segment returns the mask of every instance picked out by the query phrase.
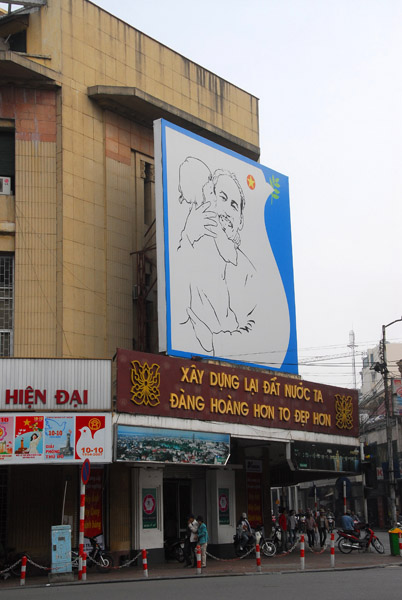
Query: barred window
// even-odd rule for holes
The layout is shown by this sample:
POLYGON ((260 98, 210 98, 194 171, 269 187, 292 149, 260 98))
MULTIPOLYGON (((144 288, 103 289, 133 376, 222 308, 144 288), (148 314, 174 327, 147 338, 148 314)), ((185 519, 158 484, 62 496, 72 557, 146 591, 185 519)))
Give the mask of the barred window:
POLYGON ((12 356, 13 327, 13 291, 14 287, 13 266, 13 256, 0 255, 0 356, 12 356))

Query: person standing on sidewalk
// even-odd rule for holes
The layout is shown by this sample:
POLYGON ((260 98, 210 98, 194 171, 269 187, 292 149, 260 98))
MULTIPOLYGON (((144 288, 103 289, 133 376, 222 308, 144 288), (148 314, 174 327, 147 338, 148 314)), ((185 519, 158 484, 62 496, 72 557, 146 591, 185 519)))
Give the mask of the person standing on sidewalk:
POLYGON ((204 569, 206 566, 206 553, 208 541, 208 533, 206 525, 202 516, 200 514, 197 518, 198 524, 198 542, 201 548, 201 565, 204 569))
POLYGON ((323 548, 325 543, 329 526, 328 520, 324 509, 320 509, 319 515, 318 518, 318 528, 320 539, 320 544, 321 548, 323 548))
POLYGON ((297 516, 296 518, 295 510, 291 510, 289 516, 288 522, 289 534, 289 541, 292 547, 295 544, 296 540, 297 516))
POLYGON ((281 548, 284 553, 287 549, 287 526, 286 509, 284 508, 281 513, 279 517, 279 525, 281 529, 281 535, 282 543, 281 548))
POLYGON ((197 533, 198 527, 198 523, 193 514, 188 515, 187 523, 186 534, 184 550, 185 560, 186 564, 183 566, 188 567, 194 567, 196 562, 195 555, 194 553, 198 538, 197 533))
POLYGON ((316 522, 313 515, 310 511, 307 511, 306 516, 306 533, 307 531, 308 541, 309 547, 313 547, 315 542, 315 536, 316 522))

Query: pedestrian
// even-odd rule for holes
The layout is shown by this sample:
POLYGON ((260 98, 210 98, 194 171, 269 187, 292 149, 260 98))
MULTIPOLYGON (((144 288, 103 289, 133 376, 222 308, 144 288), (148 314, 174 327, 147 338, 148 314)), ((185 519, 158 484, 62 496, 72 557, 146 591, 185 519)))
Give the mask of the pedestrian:
POLYGON ((237 527, 237 534, 239 538, 240 542, 240 550, 246 548, 249 543, 255 544, 255 536, 253 532, 250 524, 247 518, 247 513, 243 512, 238 522, 237 527))
POLYGON ((208 533, 206 525, 202 516, 200 514, 197 518, 198 524, 198 542, 201 548, 201 564, 202 568, 206 568, 206 553, 208 541, 208 533))
POLYGON ((198 522, 195 518, 193 514, 190 514, 187 519, 187 523, 185 540, 184 547, 185 567, 194 567, 196 562, 194 553, 198 538, 197 532, 198 530, 198 522))
POLYGON ((318 525, 318 528, 320 540, 320 544, 321 548, 324 547, 324 546, 326 539, 329 526, 328 520, 324 509, 320 509, 317 525, 318 525))
POLYGON ((296 540, 297 518, 295 512, 295 510, 291 510, 289 516, 288 522, 289 534, 289 541, 292 546, 295 544, 296 540))
POLYGON ((315 542, 315 536, 316 522, 313 515, 310 511, 307 511, 306 516, 306 533, 307 531, 308 541, 309 547, 313 547, 315 542))
POLYGON ((281 542, 282 540, 281 548, 283 552, 286 551, 287 547, 287 524, 286 509, 284 508, 280 514, 279 519, 279 525, 281 529, 281 542))
POLYGON ((344 531, 353 533, 355 529, 355 526, 354 521, 351 515, 351 511, 348 509, 346 513, 342 515, 341 520, 341 526, 344 531))

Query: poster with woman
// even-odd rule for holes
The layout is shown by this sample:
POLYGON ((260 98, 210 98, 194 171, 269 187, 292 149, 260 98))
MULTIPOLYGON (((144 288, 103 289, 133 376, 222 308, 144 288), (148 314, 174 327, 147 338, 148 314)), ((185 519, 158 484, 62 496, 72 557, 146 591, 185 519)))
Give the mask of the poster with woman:
POLYGON ((14 426, 14 416, 2 416, 0 419, 0 461, 6 460, 12 457, 13 448, 14 426))
POLYGON ((14 450, 15 455, 24 460, 42 460, 43 456, 43 440, 44 418, 43 416, 35 415, 27 415, 23 416, 15 416, 15 427, 14 450))

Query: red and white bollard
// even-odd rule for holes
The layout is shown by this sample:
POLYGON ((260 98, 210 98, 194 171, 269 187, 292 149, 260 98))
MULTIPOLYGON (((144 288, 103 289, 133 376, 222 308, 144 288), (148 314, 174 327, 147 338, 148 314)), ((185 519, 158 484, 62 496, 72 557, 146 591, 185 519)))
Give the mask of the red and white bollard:
POLYGON ((201 564, 201 549, 200 545, 197 545, 196 549, 197 567, 197 575, 201 574, 202 573, 201 564))
POLYGON ((82 581, 86 581, 86 572, 87 574, 86 567, 87 555, 85 551, 83 554, 82 561, 82 581))
POLYGON ((256 560, 257 572, 261 572, 261 566, 260 549, 260 545, 258 544, 256 544, 256 560))
POLYGON ((305 539, 303 533, 300 538, 300 566, 301 570, 304 570, 305 566, 305 539))
POLYGON ((331 562, 331 567, 335 568, 335 534, 333 533, 331 533, 331 544, 330 548, 331 556, 330 560, 331 562))
POLYGON ((28 557, 24 556, 22 558, 21 568, 20 581, 20 586, 24 586, 25 585, 26 569, 27 562, 27 558, 28 557))
POLYGON ((398 535, 399 539, 399 552, 401 558, 402 556, 402 534, 400 531, 398 535))
POLYGON ((143 549, 142 552, 143 571, 143 575, 144 577, 148 577, 148 572, 147 557, 147 553, 146 549, 143 549))

